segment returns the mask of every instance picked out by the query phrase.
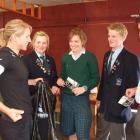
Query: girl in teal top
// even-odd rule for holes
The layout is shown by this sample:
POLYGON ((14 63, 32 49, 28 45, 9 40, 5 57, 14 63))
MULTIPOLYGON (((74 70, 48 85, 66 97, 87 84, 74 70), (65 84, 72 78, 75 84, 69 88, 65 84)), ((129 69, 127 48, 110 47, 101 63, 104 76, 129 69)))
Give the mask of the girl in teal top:
POLYGON ((61 98, 61 109, 60 126, 63 133, 65 135, 69 137, 69 140, 89 140, 89 135, 91 124, 91 114, 89 96, 90 90, 98 85, 99 79, 98 65, 97 62, 95 55, 88 51, 86 51, 84 47, 87 40, 86 34, 80 29, 79 28, 75 28, 70 32, 69 37, 69 44, 71 51, 63 56, 62 61, 62 67, 61 78, 58 79, 57 84, 60 86, 64 87, 64 89, 61 98))

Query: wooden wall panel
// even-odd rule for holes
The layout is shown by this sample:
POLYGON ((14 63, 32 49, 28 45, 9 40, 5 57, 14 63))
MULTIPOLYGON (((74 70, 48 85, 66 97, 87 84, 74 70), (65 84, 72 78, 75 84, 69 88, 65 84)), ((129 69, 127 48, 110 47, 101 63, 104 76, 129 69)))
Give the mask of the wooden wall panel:
POLYGON ((48 53, 54 57, 56 61, 58 71, 60 72, 60 61, 62 56, 65 52, 69 50, 67 37, 70 30, 74 27, 78 26, 82 28, 86 32, 88 37, 88 41, 86 46, 88 50, 92 51, 97 56, 99 64, 100 69, 101 71, 103 56, 105 51, 109 50, 107 39, 107 31, 106 29, 107 25, 113 21, 122 21, 128 28, 129 33, 126 41, 125 44, 129 50, 135 53, 140 56, 140 40, 138 36, 138 32, 136 24, 132 18, 129 16, 132 14, 140 14, 140 0, 134 0, 136 1, 128 0, 109 0, 105 1, 102 1, 79 4, 74 4, 57 6, 47 7, 43 7, 42 16, 42 20, 40 21, 11 12, 8 12, 0 13, 1 18, 0 19, 0 27, 2 27, 8 20, 16 18, 20 18, 24 20, 33 26, 33 33, 36 31, 40 30, 44 30, 45 31, 49 34, 50 38, 50 49, 48 53))
POLYGON ((4 14, 0 13, 0 18, 1 16, 0 21, 0 28, 3 28, 4 21, 3 20, 3 15, 4 14))
POLYGON ((85 5, 86 13, 86 17, 88 22, 93 22, 98 20, 102 21, 103 20, 107 21, 110 20, 110 21, 117 20, 131 20, 131 19, 130 15, 133 14, 140 14, 140 1, 138 0, 133 1, 131 0, 108 0, 106 1, 101 1, 93 3, 86 3, 85 5))

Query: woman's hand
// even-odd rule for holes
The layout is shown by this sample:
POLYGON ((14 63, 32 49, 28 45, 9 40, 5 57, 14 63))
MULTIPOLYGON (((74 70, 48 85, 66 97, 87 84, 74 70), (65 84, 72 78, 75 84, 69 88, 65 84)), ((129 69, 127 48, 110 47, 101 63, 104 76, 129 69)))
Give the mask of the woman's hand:
POLYGON ((57 81, 57 85, 63 87, 64 87, 65 83, 63 79, 61 78, 60 77, 57 81))
POLYGON ((10 108, 1 102, 0 103, 0 112, 1 112, 8 116, 13 122, 17 122, 18 120, 22 119, 22 114, 25 112, 22 110, 11 108, 10 108))
POLYGON ((28 85, 32 85, 35 86, 36 85, 38 81, 43 81, 43 78, 38 78, 34 79, 29 79, 28 81, 28 85))
POLYGON ((78 96, 82 94, 86 91, 84 87, 77 87, 72 90, 72 92, 76 95, 74 96, 78 96))
POLYGON ((96 99, 96 104, 98 110, 100 107, 101 101, 100 101, 96 99))
POLYGON ((56 86, 52 86, 51 90, 54 95, 56 95, 60 94, 60 89, 56 86))
POLYGON ((10 109, 8 109, 10 110, 6 113, 10 119, 14 122, 16 122, 21 119, 22 119, 22 114, 25 112, 22 110, 20 110, 12 108, 10 109))

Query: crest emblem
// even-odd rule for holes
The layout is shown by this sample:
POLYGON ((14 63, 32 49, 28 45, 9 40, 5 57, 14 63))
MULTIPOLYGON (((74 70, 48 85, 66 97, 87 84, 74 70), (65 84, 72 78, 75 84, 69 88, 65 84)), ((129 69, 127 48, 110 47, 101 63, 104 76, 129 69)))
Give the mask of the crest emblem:
MULTIPOLYGON (((40 68, 44 73, 47 73, 49 75, 51 74, 51 72, 49 68, 43 65, 43 64, 39 58, 36 59, 36 64, 37 64, 37 66, 39 66, 40 68)), ((49 61, 46 61, 49 62, 49 61)), ((47 59, 48 60, 48 59, 47 59)))

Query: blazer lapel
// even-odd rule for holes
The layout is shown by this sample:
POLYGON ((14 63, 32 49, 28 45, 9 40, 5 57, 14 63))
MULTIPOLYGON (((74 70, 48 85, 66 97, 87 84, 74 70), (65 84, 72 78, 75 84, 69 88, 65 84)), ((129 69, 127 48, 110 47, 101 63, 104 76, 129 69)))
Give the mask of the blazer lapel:
POLYGON ((33 60, 35 60, 39 59, 39 58, 35 52, 34 50, 31 55, 33 60))
POLYGON ((36 67, 37 68, 41 70, 43 70, 43 63, 42 62, 35 52, 34 50, 31 54, 31 57, 32 61, 36 67))
POLYGON ((110 74, 114 74, 119 68, 121 63, 122 63, 122 59, 126 51, 127 50, 123 49, 116 59, 112 67, 110 74))
POLYGON ((111 52, 108 52, 105 57, 104 62, 104 71, 108 73, 108 61, 110 53, 111 52))
POLYGON ((35 51, 33 51, 32 54, 32 59, 35 64, 39 69, 43 71, 43 73, 47 73, 49 76, 51 72, 50 63, 49 57, 46 55, 45 56, 45 60, 46 66, 44 66, 42 62, 38 56, 37 55, 35 51))

